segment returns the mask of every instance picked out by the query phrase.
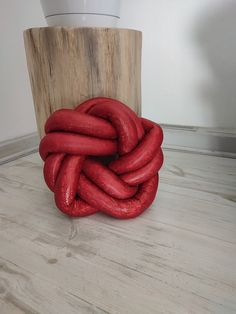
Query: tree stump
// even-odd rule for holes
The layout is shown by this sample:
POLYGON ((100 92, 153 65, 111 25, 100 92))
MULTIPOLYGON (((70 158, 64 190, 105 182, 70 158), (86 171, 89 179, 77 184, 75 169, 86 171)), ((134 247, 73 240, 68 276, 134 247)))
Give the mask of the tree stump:
POLYGON ((24 33, 24 37, 27 62, 34 102, 37 124, 40 137, 44 136, 44 125, 47 118, 56 110, 62 108, 73 108, 80 103, 90 98, 101 96, 114 98, 123 102, 129 106, 139 115, 141 111, 141 53, 142 35, 140 31, 126 29, 62 27, 45 27, 28 29, 24 33))

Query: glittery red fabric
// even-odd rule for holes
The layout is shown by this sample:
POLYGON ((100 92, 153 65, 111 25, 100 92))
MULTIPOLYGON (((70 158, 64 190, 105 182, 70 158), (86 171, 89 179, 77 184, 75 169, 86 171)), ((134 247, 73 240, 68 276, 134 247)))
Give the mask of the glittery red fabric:
POLYGON ((163 133, 161 127, 152 121, 138 117, 129 107, 116 100, 102 97, 90 99, 81 104, 73 110, 69 109, 56 110, 48 119, 45 125, 45 135, 41 140, 39 150, 41 157, 45 162, 44 167, 44 178, 49 188, 54 192, 56 205, 65 214, 76 217, 86 216, 100 211, 114 217, 123 219, 136 217, 151 205, 156 195, 158 184, 158 172, 163 162, 163 154, 160 146, 163 140, 163 133))

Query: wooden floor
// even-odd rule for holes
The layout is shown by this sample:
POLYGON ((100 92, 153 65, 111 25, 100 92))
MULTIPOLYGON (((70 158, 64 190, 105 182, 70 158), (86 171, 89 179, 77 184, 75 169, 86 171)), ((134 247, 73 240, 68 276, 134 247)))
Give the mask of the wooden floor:
POLYGON ((42 164, 37 154, 22 158, 7 164, 0 166, 0 314, 38 313, 42 314, 105 313, 134 314, 165 313, 223 313, 236 313, 236 160, 188 153, 165 151, 165 165, 161 173, 160 189, 155 202, 143 215, 133 220, 121 221, 99 214, 80 219, 70 219, 59 212, 55 207, 52 193, 46 188, 42 176, 42 164))

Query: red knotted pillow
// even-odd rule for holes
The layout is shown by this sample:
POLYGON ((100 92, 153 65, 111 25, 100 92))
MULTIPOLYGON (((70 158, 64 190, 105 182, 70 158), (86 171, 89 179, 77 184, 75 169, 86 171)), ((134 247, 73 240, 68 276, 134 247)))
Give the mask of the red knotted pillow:
POLYGON ((42 158, 45 162, 44 167, 44 178, 49 188, 54 192, 56 205, 64 213, 74 217, 85 216, 100 211, 117 218, 123 219, 136 217, 151 205, 156 195, 158 184, 158 172, 163 162, 163 154, 160 147, 163 140, 163 133, 161 127, 155 123, 144 118, 140 118, 127 106, 115 99, 103 98, 94 98, 86 101, 74 109, 61 109, 54 112, 48 119, 45 125, 45 135, 40 143, 39 151, 42 158))

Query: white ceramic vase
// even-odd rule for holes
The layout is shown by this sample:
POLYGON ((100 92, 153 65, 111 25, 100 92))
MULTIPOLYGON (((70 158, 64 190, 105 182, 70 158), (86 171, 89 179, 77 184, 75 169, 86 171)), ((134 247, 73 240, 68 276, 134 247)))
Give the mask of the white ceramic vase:
POLYGON ((69 26, 92 27, 115 27, 120 17, 120 0, 41 0, 42 7, 48 26, 69 26))

